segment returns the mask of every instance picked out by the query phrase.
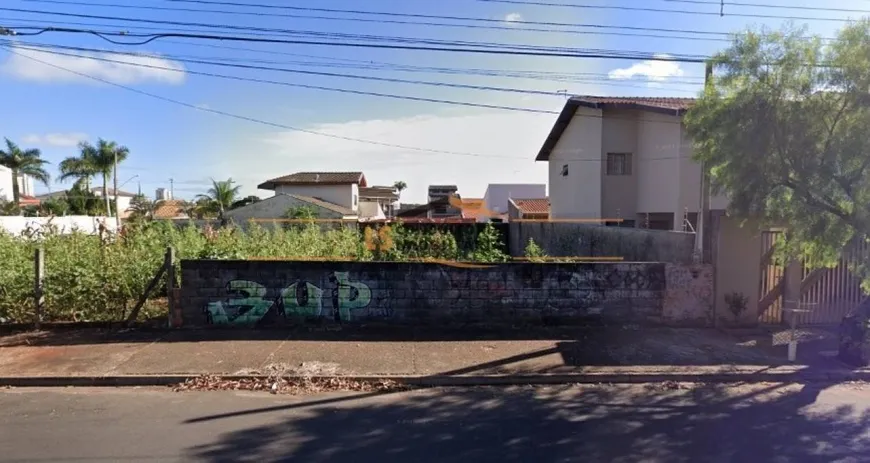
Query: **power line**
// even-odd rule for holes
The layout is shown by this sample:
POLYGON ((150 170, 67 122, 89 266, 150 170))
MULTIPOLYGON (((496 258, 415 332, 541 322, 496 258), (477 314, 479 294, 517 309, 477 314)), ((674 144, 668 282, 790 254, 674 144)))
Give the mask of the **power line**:
MULTIPOLYGON (((223 78, 234 80, 281 85, 297 86, 302 84, 296 84, 252 78, 248 78, 236 76, 228 76, 219 74, 207 73, 197 71, 185 70, 121 61, 83 55, 78 55, 51 51, 35 48, 23 47, 15 44, 14 48, 27 49, 33 51, 44 53, 69 56, 86 59, 91 59, 99 61, 106 61, 128 66, 151 68, 175 72, 183 72, 210 77, 223 78)), ((618 120, 642 121, 668 123, 671 124, 680 124, 680 121, 668 121, 664 122, 656 120, 652 120, 641 118, 633 118, 609 116, 607 119, 618 120)), ((600 119, 604 117, 603 115, 597 115, 575 114, 575 117, 600 119)), ((19 55, 31 58, 29 56, 17 53, 19 55)), ((554 111, 553 114, 559 114, 554 111)), ((532 111, 523 111, 526 112, 534 112, 532 111)))
MULTIPOLYGON (((601 29, 601 25, 540 22, 551 28, 527 27, 523 24, 540 24, 536 22, 514 21, 510 22, 485 18, 422 15, 321 8, 293 7, 281 7, 296 10, 395 16, 402 17, 422 17, 447 18, 455 20, 490 23, 490 25, 435 22, 429 21, 410 21, 353 17, 344 17, 292 14, 269 12, 235 11, 207 9, 127 5, 55 0, 20 0, 24 2, 118 8, 186 12, 263 17, 286 17, 298 19, 373 23, 473 29, 568 34, 585 35, 604 35, 638 37, 670 39, 687 39, 711 41, 730 41, 724 37, 692 37, 632 32, 617 32, 555 29, 551 27, 597 28, 601 29), (510 25, 491 25, 491 23, 498 23, 510 25)), ((683 34, 709 35, 703 31, 678 31, 683 34)), ((647 29, 645 28, 630 28, 634 29, 647 29)))
POLYGON ((668 55, 646 52, 636 52, 616 50, 557 52, 487 48, 441 47, 368 43, 277 39, 201 34, 170 33, 138 34, 101 32, 92 30, 61 28, 42 28, 35 32, 25 33, 14 31, 15 36, 36 36, 51 32, 75 33, 95 36, 114 44, 132 46, 144 45, 159 39, 168 38, 184 38, 208 40, 290 44, 392 49, 499 55, 550 57, 588 58, 634 60, 647 60, 692 63, 704 63, 709 58, 698 55, 668 55), (136 42, 114 40, 108 37, 138 37, 147 39, 136 42))
MULTIPOLYGON (((99 82, 158 100, 196 110, 282 129, 335 139, 391 148, 413 151, 421 153, 473 157, 524 160, 529 159, 512 156, 495 155, 436 149, 397 144, 332 134, 308 129, 301 128, 205 107, 166 97, 117 83, 95 76, 73 70, 17 52, 14 48, 0 43, 0 47, 8 52, 32 61, 88 79, 99 82)), ((644 160, 652 161, 690 158, 687 156, 665 156, 644 160)), ((599 159, 566 159, 570 161, 604 162, 599 159)), ((576 116, 596 118, 603 118, 603 116, 583 115, 574 115, 576 116)), ((680 121, 668 122, 655 120, 661 123, 680 124, 680 121)), ((632 120, 641 121, 640 117, 632 120)))
MULTIPOLYGON (((662 0, 666 2, 693 4, 706 4, 718 6, 738 6, 760 8, 797 10, 855 13, 869 14, 870 10, 855 9, 834 7, 817 7, 797 5, 781 5, 747 2, 738 2, 715 0, 662 0)), ((35 1, 33 0, 24 0, 27 1, 35 1)))
POLYGON ((629 11, 637 11, 676 14, 711 16, 724 16, 771 19, 778 19, 808 21, 824 21, 847 22, 851 20, 844 18, 829 18, 798 16, 792 16, 772 15, 748 13, 731 13, 723 14, 719 11, 700 11, 676 9, 668 9, 644 7, 637 7, 610 5, 596 5, 569 3, 558 3, 545 1, 523 0, 476 0, 482 2, 556 7, 586 9, 599 9, 629 11))
MULTIPOLYGON (((272 80, 212 73, 174 68, 170 67, 128 62, 106 58, 47 50, 34 47, 16 46, 16 48, 71 57, 82 58, 98 61, 171 72, 234 80, 317 90, 341 93, 380 97, 401 100, 433 103, 480 108, 544 114, 558 114, 558 111, 547 110, 501 105, 478 103, 394 94, 306 84, 277 81, 272 80)), ((268 68, 240 65, 232 65, 224 63, 214 63, 191 60, 187 61, 179 60, 179 61, 222 66, 239 67, 250 69, 260 68, 262 70, 268 68)), ((550 96, 557 96, 553 92, 550 96)))
MULTIPOLYGON (((465 47, 470 47, 492 49, 528 51, 567 52, 582 50, 565 47, 548 47, 519 44, 430 39, 411 37, 382 36, 363 34, 352 34, 333 32, 315 31, 228 25, 205 23, 145 19, 60 12, 11 8, 0 8, 0 11, 8 11, 71 17, 77 17, 93 19, 114 20, 137 23, 142 22, 148 23, 200 27, 218 29, 229 29, 243 32, 248 31, 269 32, 281 35, 326 37, 348 40, 362 40, 372 42, 377 42, 465 47)), ((158 34, 127 34, 127 36, 147 37, 151 38, 143 42, 127 43, 133 45, 142 45, 161 37, 153 37, 158 34)), ((162 37, 171 36, 180 36, 173 34, 161 34, 162 37)), ((105 38, 101 37, 110 42, 124 44, 105 38)), ((103 33, 103 36, 114 35, 118 34, 103 33)), ((609 50, 611 54, 619 51, 609 50)), ((89 31, 96 36, 95 31, 89 31)), ((699 55, 685 55, 695 57, 699 55)), ((671 55, 680 55, 675 52, 671 55)), ((364 46, 372 46, 371 43, 364 46)), ((397 48, 394 44, 391 48, 397 48)))
MULTIPOLYGON (((471 90, 488 91, 508 93, 564 97, 563 92, 523 89, 517 88, 462 84, 371 76, 294 69, 234 63, 219 62, 196 58, 187 58, 176 55, 162 54, 158 57, 189 64, 196 64, 243 69, 280 72, 297 74, 383 82, 410 84, 471 90)), ((131 52, 117 52, 108 50, 58 45, 28 44, 35 48, 21 47, 26 49, 35 50, 46 48, 70 50, 97 53, 107 53, 154 58, 156 55, 131 52)), ((251 79, 255 82, 297 86, 301 85, 279 82, 263 81, 251 79)), ((590 79, 580 80, 576 83, 597 83, 605 79, 590 79)), ((122 61, 117 61, 94 57, 87 57, 93 59, 118 63, 126 63, 122 61)), ((221 76, 225 78, 244 79, 230 76, 221 76)), ((66 56, 82 57, 82 55, 68 55, 66 56)), ((213 77, 222 77, 218 75, 207 75, 213 77)), ((154 66, 158 69, 165 69, 162 67, 154 66)), ((687 90, 681 90, 690 93, 695 93, 687 90)), ((545 113, 556 113, 551 110, 545 113)), ((164 68, 169 71, 173 68, 164 68)), ((514 108, 515 111, 523 108, 514 108)), ((494 109, 506 109, 504 108, 490 108, 494 109)), ((178 72, 185 71, 174 69, 178 72)), ((700 84, 698 81, 692 84, 700 84)))
POLYGON ((377 141, 331 134, 282 124, 205 107, 162 96, 117 83, 95 76, 73 70, 60 66, 17 52, 12 47, 5 45, 0 46, 8 52, 47 66, 77 75, 81 77, 96 81, 148 97, 197 110, 278 128, 330 138, 392 148, 426 153, 464 156, 524 160, 526 158, 498 155, 489 155, 476 153, 434 149, 382 142, 377 141))
MULTIPOLYGON (((570 73, 566 72, 501 69, 440 67, 408 65, 372 60, 342 58, 320 55, 303 54, 261 49, 167 40, 163 42, 184 45, 287 56, 310 58, 327 61, 286 61, 264 60, 248 58, 208 57, 189 55, 159 55, 162 57, 203 59, 236 62, 248 62, 270 64, 293 65, 307 67, 354 69, 416 73, 429 73, 449 75, 500 77, 567 83, 582 83, 605 82, 614 87, 641 88, 633 85, 622 85, 622 79, 612 79, 608 73, 570 73)), ((692 77, 688 76, 680 79, 670 79, 654 80, 659 84, 681 84, 697 85, 703 81, 703 77, 692 77)), ((100 49, 87 49, 70 47, 78 50, 104 53, 127 54, 138 56, 153 56, 153 54, 100 49)), ((60 48, 71 48, 53 44, 39 44, 27 42, 32 45, 41 45, 60 48)), ((626 82, 644 82, 644 79, 625 79, 626 82)))

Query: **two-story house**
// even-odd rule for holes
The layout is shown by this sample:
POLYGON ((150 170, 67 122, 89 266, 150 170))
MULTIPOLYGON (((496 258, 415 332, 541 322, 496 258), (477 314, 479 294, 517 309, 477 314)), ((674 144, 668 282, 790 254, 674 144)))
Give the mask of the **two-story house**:
POLYGON ((282 219, 294 208, 305 208, 314 212, 318 219, 331 219, 354 220, 369 218, 384 218, 383 211, 377 202, 361 205, 360 189, 368 186, 363 172, 299 172, 268 180, 258 185, 259 189, 274 191, 275 195, 261 201, 228 211, 225 215, 228 219, 241 223, 254 219, 282 219))
MULTIPOLYGON (((682 117, 695 99, 687 98, 635 98, 579 96, 568 99, 535 160, 549 162, 550 215, 554 219, 571 219, 586 218, 623 219, 626 225, 657 229, 681 231, 696 228, 701 207, 702 167, 692 159, 692 143, 688 140, 682 117), (684 218, 692 225, 688 228, 684 218)), ((710 198, 710 210, 723 210, 728 202, 723 195, 710 198)))
POLYGON ((575 96, 567 101, 535 159, 549 163, 550 219, 623 219, 623 225, 663 230, 700 232, 696 244, 707 260, 714 263, 716 270, 716 313, 723 313, 724 294, 739 292, 749 296, 748 314, 758 306, 759 297, 761 233, 751 227, 741 227, 740 222, 725 215, 728 199, 723 195, 706 196, 702 190, 702 167, 692 159, 693 143, 688 137, 682 118, 695 100, 687 98, 615 97, 575 96), (704 220, 697 220, 704 208, 709 211, 704 220))

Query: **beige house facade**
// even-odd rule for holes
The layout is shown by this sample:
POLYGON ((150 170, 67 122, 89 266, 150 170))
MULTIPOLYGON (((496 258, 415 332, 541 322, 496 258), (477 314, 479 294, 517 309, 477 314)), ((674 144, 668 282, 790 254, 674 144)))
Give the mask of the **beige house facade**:
POLYGON ((550 219, 623 219, 622 226, 681 232, 697 233, 697 247, 705 261, 713 263, 715 268, 716 316, 734 322, 725 302, 725 294, 740 293, 748 297, 749 303, 739 322, 748 324, 756 320, 760 295, 761 230, 728 217, 725 213, 728 201, 725 195, 710 196, 706 220, 699 220, 703 210, 701 165, 692 159, 693 147, 681 119, 694 100, 685 98, 637 98, 584 96, 568 99, 535 160, 549 162, 549 185, 550 219))

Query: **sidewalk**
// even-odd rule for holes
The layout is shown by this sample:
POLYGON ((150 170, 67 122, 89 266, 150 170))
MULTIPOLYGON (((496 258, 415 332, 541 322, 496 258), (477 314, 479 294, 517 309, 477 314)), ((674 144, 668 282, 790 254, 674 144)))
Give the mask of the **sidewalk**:
POLYGON ((712 330, 623 327, 574 328, 468 332, 350 329, 340 330, 264 331, 147 331, 63 330, 23 333, 0 337, 0 385, 20 384, 14 378, 45 378, 170 377, 174 378, 201 375, 269 375, 383 377, 438 378, 458 378, 458 382, 488 381, 539 382, 605 382, 628 378, 641 380, 730 380, 739 381, 814 378, 861 379, 870 372, 849 369, 832 357, 830 336, 804 333, 797 364, 788 364, 781 333, 748 332, 738 335, 712 330))

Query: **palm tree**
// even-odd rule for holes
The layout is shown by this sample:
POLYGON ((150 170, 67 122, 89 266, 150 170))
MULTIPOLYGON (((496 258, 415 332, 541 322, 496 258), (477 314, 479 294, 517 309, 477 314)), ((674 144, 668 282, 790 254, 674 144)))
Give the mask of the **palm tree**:
POLYGON ((407 188, 407 184, 403 181, 396 181, 393 186, 394 189, 398 191, 399 196, 403 190, 407 188))
POLYGON ((239 194, 241 186, 232 186, 235 182, 230 178, 225 181, 217 181, 212 178, 212 186, 205 195, 197 195, 196 199, 206 202, 217 212, 220 219, 223 219, 225 209, 230 209, 231 205, 235 202, 239 194))
POLYGON ((23 150, 16 144, 7 138, 5 140, 6 146, 6 150, 0 150, 0 165, 7 167, 11 170, 12 178, 12 183, 13 203, 18 206, 20 199, 20 193, 19 176, 24 175, 31 177, 47 185, 49 181, 50 177, 43 165, 49 162, 40 158, 41 154, 40 150, 36 149, 29 149, 23 150))
POLYGON ((125 146, 119 145, 115 142, 99 138, 96 146, 86 142, 79 143, 80 155, 76 157, 70 157, 61 162, 60 166, 61 174, 60 180, 71 178, 83 179, 88 186, 90 177, 97 175, 102 176, 102 194, 105 204, 107 215, 111 210, 108 189, 108 180, 116 164, 125 161, 129 154, 129 149, 125 146))

